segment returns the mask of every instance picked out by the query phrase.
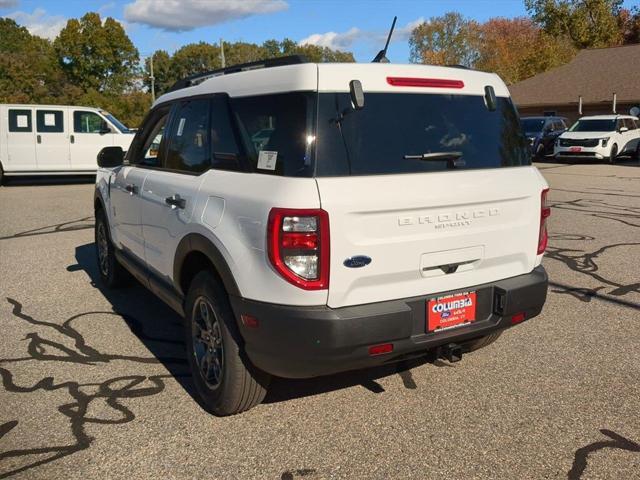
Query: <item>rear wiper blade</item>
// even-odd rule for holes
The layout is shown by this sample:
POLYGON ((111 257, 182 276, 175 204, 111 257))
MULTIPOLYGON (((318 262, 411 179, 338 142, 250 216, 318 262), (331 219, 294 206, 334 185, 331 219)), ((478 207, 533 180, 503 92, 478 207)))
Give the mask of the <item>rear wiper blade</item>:
POLYGON ((414 155, 408 154, 404 155, 404 159, 414 160, 433 161, 450 161, 453 167, 463 167, 466 165, 465 161, 461 159, 463 153, 459 151, 450 151, 446 152, 433 152, 414 155))

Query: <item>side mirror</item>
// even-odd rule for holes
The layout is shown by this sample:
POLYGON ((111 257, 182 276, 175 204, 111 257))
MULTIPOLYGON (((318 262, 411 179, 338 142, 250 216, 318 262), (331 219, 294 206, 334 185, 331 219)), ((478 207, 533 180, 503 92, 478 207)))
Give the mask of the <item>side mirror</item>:
POLYGON ((350 92, 350 96, 352 105, 355 110, 360 110, 364 107, 365 103, 364 94, 361 82, 358 80, 352 80, 349 82, 350 92))
POLYGON ((101 135, 113 132, 111 130, 111 129, 106 121, 103 121, 100 128, 99 132, 101 135))
POLYGON ((629 130, 628 127, 627 127, 624 126, 619 128, 619 132, 622 133, 627 132, 629 130))
POLYGON ((116 167, 122 165, 124 158, 124 153, 123 149, 119 146, 109 146, 104 148, 97 154, 97 163, 99 167, 104 168, 111 168, 116 167))

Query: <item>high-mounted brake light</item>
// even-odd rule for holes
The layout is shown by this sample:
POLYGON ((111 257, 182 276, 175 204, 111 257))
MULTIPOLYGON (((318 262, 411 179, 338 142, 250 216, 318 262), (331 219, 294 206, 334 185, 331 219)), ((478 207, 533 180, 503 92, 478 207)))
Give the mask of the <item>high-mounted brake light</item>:
POLYGON ((404 77, 387 77, 387 83, 393 86, 406 87, 420 87, 441 88, 460 89, 464 88, 464 82, 460 80, 448 79, 422 78, 404 77))
POLYGON ((547 218, 551 215, 551 210, 547 203, 547 196, 549 191, 548 187, 541 192, 540 228, 539 233, 539 239, 537 251, 537 254, 540 255, 544 253, 547 247, 548 243, 547 218))
POLYGON ((282 277, 290 283, 306 290, 316 290, 327 289, 329 285, 329 221, 327 212, 320 209, 296 209, 274 208, 269 213, 267 232, 268 253, 271 264, 282 277))

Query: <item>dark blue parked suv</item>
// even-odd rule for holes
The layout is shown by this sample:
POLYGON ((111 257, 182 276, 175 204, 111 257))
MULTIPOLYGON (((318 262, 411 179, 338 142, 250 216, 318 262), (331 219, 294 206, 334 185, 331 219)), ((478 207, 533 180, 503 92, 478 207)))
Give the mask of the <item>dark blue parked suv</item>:
POLYGON ((567 119, 563 117, 551 116, 540 116, 538 117, 521 117, 521 122, 524 133, 528 140, 532 156, 539 158, 553 154, 554 143, 557 137, 562 133, 567 130, 567 119))

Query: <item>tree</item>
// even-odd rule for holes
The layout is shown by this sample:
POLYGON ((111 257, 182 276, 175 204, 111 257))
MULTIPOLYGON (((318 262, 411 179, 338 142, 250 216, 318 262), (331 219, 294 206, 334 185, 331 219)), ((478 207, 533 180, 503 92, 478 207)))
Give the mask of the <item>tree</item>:
MULTIPOLYGON (((159 50, 153 53, 155 84, 156 94, 162 94, 178 80, 194 74, 221 68, 221 51, 219 45, 200 42, 183 46, 171 56, 165 50, 159 50)), ((285 38, 281 41, 273 40, 267 40, 261 45, 244 42, 224 42, 224 50, 226 67, 265 59, 297 54, 306 56, 311 62, 355 62, 353 54, 315 45, 301 45, 290 39, 285 38)), ((148 58, 145 62, 144 85, 150 90, 150 63, 148 58)))
POLYGON ((176 78, 179 79, 195 74, 221 68, 221 55, 220 48, 216 45, 209 44, 205 42, 199 42, 186 45, 177 50, 171 59, 171 69, 176 78))
POLYGON ((266 58, 272 58, 291 55, 303 55, 313 62, 355 62, 352 52, 345 52, 338 50, 334 50, 328 47, 308 44, 301 45, 288 38, 286 38, 281 41, 273 40, 268 40, 263 43, 262 48, 266 58))
POLYGON ((54 47, 59 58, 60 64, 71 82, 86 90, 92 89, 101 92, 121 93, 132 88, 137 77, 139 57, 138 52, 120 24, 112 18, 107 18, 103 24, 98 13, 91 12, 84 15, 80 20, 74 19, 69 20, 54 42, 54 47))
POLYGON ((474 66, 478 69, 498 73, 507 84, 511 84, 567 62, 574 56, 575 50, 570 41, 565 37, 552 37, 544 32, 528 18, 494 18, 479 26, 478 58, 474 66))
POLYGON ((545 32, 553 36, 568 36, 576 48, 608 47, 618 45, 622 42, 622 36, 618 24, 618 16, 620 12, 623 0, 525 0, 525 5, 533 20, 543 28, 545 32))
POLYGON ((618 24, 621 32, 623 44, 631 44, 640 43, 640 8, 635 7, 631 10, 627 9, 621 9, 618 15, 618 24))
POLYGON ((252 43, 240 42, 231 43, 225 42, 224 45, 225 61, 228 66, 257 61, 267 58, 267 52, 264 48, 252 43))
MULTIPOLYGON (((176 74, 172 71, 171 58, 168 52, 164 50, 158 50, 152 54, 153 60, 153 65, 155 81, 155 91, 157 96, 167 91, 177 80, 176 74)), ((144 84, 146 88, 150 90, 151 86, 150 69, 150 58, 145 58, 145 67, 144 84)))
POLYGON ((14 20, 6 18, 0 18, 0 103, 40 103, 61 101, 78 93, 79 89, 68 83, 58 64, 55 53, 49 41, 30 34, 27 29, 18 25, 14 20))
POLYGON ((417 63, 423 63, 441 65, 456 65, 473 66, 478 57, 477 47, 479 34, 477 22, 465 19, 458 13, 450 12, 441 17, 433 17, 428 21, 421 24, 412 31, 410 39, 410 61, 417 63))

